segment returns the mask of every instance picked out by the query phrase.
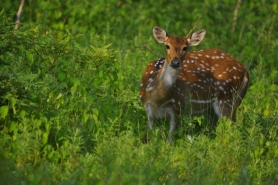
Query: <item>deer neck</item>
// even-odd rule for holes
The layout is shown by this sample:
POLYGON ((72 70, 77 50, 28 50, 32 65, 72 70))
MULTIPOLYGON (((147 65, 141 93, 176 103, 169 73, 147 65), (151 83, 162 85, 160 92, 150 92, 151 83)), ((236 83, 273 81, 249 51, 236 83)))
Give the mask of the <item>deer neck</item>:
POLYGON ((157 108, 167 104, 171 99, 171 95, 173 91, 173 88, 177 80, 178 76, 179 68, 174 68, 171 66, 165 61, 164 64, 159 72, 155 78, 153 78, 149 79, 149 83, 147 86, 146 90, 147 94, 147 98, 148 104, 152 105, 152 107, 157 108))
POLYGON ((171 67, 165 60, 165 63, 162 68, 160 74, 158 74, 158 80, 156 84, 157 85, 153 90, 151 93, 152 93, 152 100, 154 104, 158 107, 165 105, 165 102, 167 102, 171 99, 171 95, 173 88, 173 87, 176 82, 178 75, 179 68, 175 68, 171 67))
POLYGON ((178 77, 178 73, 180 68, 178 67, 179 68, 174 68, 171 66, 165 61, 165 64, 164 64, 160 75, 161 83, 163 83, 163 86, 165 86, 165 90, 167 89, 171 89, 171 87, 175 84, 178 77))

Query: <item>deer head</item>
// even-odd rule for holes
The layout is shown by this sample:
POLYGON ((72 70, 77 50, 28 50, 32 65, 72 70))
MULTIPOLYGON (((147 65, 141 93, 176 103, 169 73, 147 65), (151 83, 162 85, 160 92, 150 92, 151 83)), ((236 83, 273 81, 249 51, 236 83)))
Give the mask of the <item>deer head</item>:
POLYGON ((166 47, 166 61, 170 66, 174 68, 178 68, 180 67, 187 49, 188 49, 189 46, 197 46, 203 39, 206 33, 206 31, 204 30, 200 30, 196 32, 188 34, 186 37, 183 37, 169 36, 166 31, 159 27, 155 26, 153 29, 153 35, 158 42, 160 43, 164 43, 166 47))

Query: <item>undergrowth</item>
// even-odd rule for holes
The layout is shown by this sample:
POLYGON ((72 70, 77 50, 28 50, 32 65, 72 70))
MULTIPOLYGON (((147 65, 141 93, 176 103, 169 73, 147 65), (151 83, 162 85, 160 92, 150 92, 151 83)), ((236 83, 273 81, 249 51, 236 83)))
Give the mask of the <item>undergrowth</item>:
POLYGON ((174 4, 167 1, 150 1, 145 3, 134 1, 112 1, 105 6, 100 0, 92 3, 85 1, 69 1, 63 4, 59 1, 27 1, 20 29, 14 30, 14 22, 11 18, 12 10, 12 2, 5 2, 0 16, 0 184, 225 184, 278 184, 278 178, 278 111, 278 105, 277 50, 278 45, 277 34, 277 5, 275 1, 242 2, 239 10, 236 25, 231 18, 237 3, 207 1, 203 3, 183 1, 174 4), (199 27, 206 28, 208 33, 202 44, 195 49, 217 47, 232 54, 240 61, 248 66, 251 82, 248 92, 237 112, 237 121, 233 123, 225 118, 220 119, 219 124, 214 131, 203 117, 193 117, 189 115, 180 115, 180 128, 175 134, 175 141, 170 143, 165 142, 169 126, 167 121, 157 122, 153 130, 148 132, 150 139, 146 144, 142 142, 147 128, 145 112, 139 100, 139 88, 141 75, 147 64, 157 57, 143 48, 146 46, 163 57, 163 48, 154 41, 151 34, 152 26, 160 26, 168 30, 171 35, 185 35, 199 15, 203 15, 199 27))

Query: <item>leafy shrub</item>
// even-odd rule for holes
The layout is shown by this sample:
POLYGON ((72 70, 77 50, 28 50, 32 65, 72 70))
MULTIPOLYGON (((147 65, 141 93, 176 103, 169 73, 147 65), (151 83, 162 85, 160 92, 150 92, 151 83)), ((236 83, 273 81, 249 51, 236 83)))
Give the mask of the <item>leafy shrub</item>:
POLYGON ((236 1, 217 1, 193 2, 186 0, 181 0, 174 3, 164 0, 143 2, 137 1, 78 1, 34 1, 30 0, 25 2, 19 30, 13 30, 14 26, 13 19, 18 5, 9 1, 3 2, 3 9, 0 14, 0 159, 0 183, 5 184, 275 184, 278 178, 277 117, 277 56, 277 1, 242 1, 238 8, 237 21, 234 21, 234 12, 238 5, 236 1), (144 145, 141 140, 145 133, 145 113, 139 101, 138 94, 141 74, 148 62, 156 58, 150 53, 132 46, 141 47, 145 42, 154 53, 164 54, 164 49, 153 40, 151 33, 152 26, 157 25, 166 29, 170 35, 185 35, 200 15, 202 16, 199 27, 207 30, 206 39, 195 49, 217 47, 229 52, 249 67, 251 82, 247 95, 238 111, 238 121, 233 123, 225 118, 221 119, 216 131, 208 128, 201 117, 181 116, 181 127, 177 134, 177 140, 172 143, 165 143, 164 139, 167 134, 168 123, 156 124, 154 130, 150 131, 151 141, 144 145))

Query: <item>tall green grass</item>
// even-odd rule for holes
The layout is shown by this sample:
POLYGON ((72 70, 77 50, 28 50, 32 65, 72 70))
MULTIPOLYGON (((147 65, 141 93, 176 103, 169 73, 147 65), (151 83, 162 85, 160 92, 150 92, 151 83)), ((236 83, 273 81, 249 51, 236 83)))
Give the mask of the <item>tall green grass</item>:
POLYGON ((100 1, 67 1, 63 3, 57 0, 49 1, 26 1, 19 31, 14 29, 14 16, 18 6, 9 1, 4 2, 0 17, 0 159, 0 184, 7 184, 278 184, 278 123, 277 118, 278 103, 277 52, 278 46, 277 1, 241 2, 238 11, 236 24, 233 19, 237 1, 202 1, 190 2, 186 0, 173 3, 164 0, 143 2, 135 1, 111 1, 107 4, 100 1), (202 18, 198 29, 207 29, 206 37, 200 46, 191 49, 219 48, 230 53, 249 68, 251 83, 247 94, 237 113, 237 123, 223 118, 215 130, 209 127, 203 118, 186 115, 180 116, 180 127, 175 136, 176 140, 171 143, 165 142, 169 123, 164 120, 155 124, 154 130, 148 132, 151 139, 146 145, 142 141, 145 135, 147 117, 139 99, 139 88, 142 72, 150 61, 158 58, 143 48, 144 44, 160 57, 164 55, 164 48, 153 40, 151 29, 155 25, 163 27, 172 35, 185 36, 200 15, 202 18))

